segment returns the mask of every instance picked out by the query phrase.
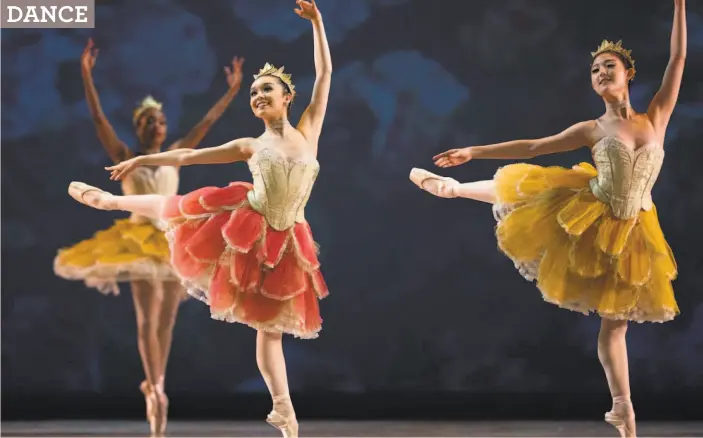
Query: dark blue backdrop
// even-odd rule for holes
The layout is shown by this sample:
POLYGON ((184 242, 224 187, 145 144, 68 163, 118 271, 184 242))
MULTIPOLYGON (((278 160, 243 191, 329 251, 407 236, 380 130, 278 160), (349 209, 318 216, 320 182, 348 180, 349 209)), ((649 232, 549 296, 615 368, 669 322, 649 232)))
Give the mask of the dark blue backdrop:
MULTIPOLYGON (((318 341, 286 341, 291 387, 299 395, 323 390, 344 393, 403 392, 602 395, 607 401, 607 387, 595 353, 599 319, 564 311, 543 303, 536 288, 523 280, 496 248, 490 207, 469 201, 436 199, 418 190, 406 179, 411 166, 431 167, 431 155, 450 147, 548 135, 601 114, 602 104, 589 87, 589 54, 603 38, 622 39, 638 61, 638 76, 632 87, 633 106, 642 111, 658 87, 667 61, 673 2, 628 0, 589 2, 454 0, 320 0, 335 66, 328 114, 320 145, 321 174, 306 213, 322 249, 321 258, 332 296, 322 303, 324 329, 318 341)), ((131 296, 108 297, 52 275, 54 251, 89 236, 124 215, 94 211, 77 204, 66 195, 67 182, 77 179, 118 191, 101 168, 109 162, 89 118, 80 79, 79 56, 90 35, 101 50, 94 73, 104 109, 121 137, 134 145, 130 110, 148 92, 164 102, 172 140, 188 131, 227 88, 222 69, 234 55, 246 57, 244 86, 266 61, 287 66, 300 93, 292 118, 296 120, 309 98, 314 70, 310 24, 293 14, 294 2, 279 0, 99 1, 96 30, 2 30, 2 396, 43 395, 66 397, 87 392, 106 397, 139 396, 136 387, 142 377, 131 296)), ((703 12, 699 1, 688 1, 689 53, 681 96, 667 133, 667 158, 654 194, 663 228, 678 259, 681 274, 675 285, 682 314, 673 323, 633 325, 628 335, 633 392, 664 396, 703 389, 703 279, 700 249, 703 182, 700 171, 703 110, 703 12)), ((192 300, 181 307, 168 376, 169 391, 182 394, 212 393, 226 395, 265 391, 254 361, 254 332, 244 327, 211 321, 206 307, 192 300)), ((258 135, 263 127, 251 114, 245 92, 239 96, 203 142, 207 147, 238 137, 258 135)), ((244 164, 186 168, 182 173, 182 191, 249 178, 244 164)), ((482 160, 444 173, 461 180, 489 178, 501 163, 482 160)), ((534 161, 569 166, 589 156, 584 150, 534 161)))

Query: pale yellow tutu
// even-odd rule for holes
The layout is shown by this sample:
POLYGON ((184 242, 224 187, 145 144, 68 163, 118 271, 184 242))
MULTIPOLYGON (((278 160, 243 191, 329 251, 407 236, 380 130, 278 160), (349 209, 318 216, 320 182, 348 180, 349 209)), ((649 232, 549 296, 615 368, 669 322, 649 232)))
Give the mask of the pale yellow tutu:
POLYGON ((116 220, 114 225, 106 230, 97 232, 93 237, 68 248, 60 249, 54 260, 54 270, 57 275, 67 280, 82 280, 89 287, 93 287, 106 294, 119 294, 117 283, 136 280, 161 281, 178 281, 170 263, 170 254, 168 242, 163 232, 151 223, 134 223, 128 219, 116 220))
POLYGON ((589 187, 589 181, 598 174, 596 169, 586 162, 574 168, 544 167, 522 163, 502 167, 494 177, 498 201, 493 208, 498 222, 496 230, 499 248, 514 261, 523 276, 530 280, 535 280, 545 300, 564 308, 584 313, 594 312, 605 318, 646 322, 662 322, 672 320, 679 312, 671 282, 677 277, 677 267, 673 254, 662 233, 655 207, 629 220, 618 219, 613 214, 609 205, 595 198, 589 187))

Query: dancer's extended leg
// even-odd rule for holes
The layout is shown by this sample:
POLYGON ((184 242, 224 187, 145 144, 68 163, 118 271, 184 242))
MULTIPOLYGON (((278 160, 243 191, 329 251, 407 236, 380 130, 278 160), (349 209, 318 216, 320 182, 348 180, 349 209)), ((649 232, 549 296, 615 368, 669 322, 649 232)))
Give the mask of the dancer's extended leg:
POLYGON ((79 202, 94 208, 104 210, 121 210, 126 211, 158 220, 161 216, 166 197, 162 195, 151 194, 141 195, 130 195, 120 196, 111 194, 100 189, 81 182, 73 182, 69 185, 68 194, 79 202))
POLYGON ((492 180, 487 180, 464 183, 460 183, 454 179, 437 175, 423 169, 413 168, 410 174, 410 180, 420 188, 436 196, 446 198, 453 198, 457 197, 466 198, 493 204, 496 200, 495 182, 492 180))

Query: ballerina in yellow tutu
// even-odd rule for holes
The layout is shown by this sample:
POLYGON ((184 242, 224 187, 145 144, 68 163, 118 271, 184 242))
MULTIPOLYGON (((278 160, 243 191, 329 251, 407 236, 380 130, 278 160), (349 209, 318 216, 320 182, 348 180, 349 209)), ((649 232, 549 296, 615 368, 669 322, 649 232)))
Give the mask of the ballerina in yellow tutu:
POLYGON ((605 41, 591 55, 591 86, 604 100, 606 111, 599 119, 579 123, 554 136, 536 140, 519 140, 492 145, 450 150, 434 157, 436 165, 443 168, 459 165, 474 159, 520 159, 573 150, 588 145, 596 167, 584 162, 570 169, 559 167, 542 167, 524 163, 505 166, 498 171, 493 180, 464 183, 414 168, 409 177, 418 186, 434 195, 447 198, 461 197, 492 203, 497 221, 496 234, 499 247, 514 263, 524 278, 535 280, 545 300, 564 308, 584 313, 595 312, 602 318, 598 344, 598 355, 605 372, 613 400, 612 410, 604 417, 624 437, 635 436, 635 417, 630 395, 625 335, 628 321, 661 322, 672 320, 679 312, 671 284, 677 274, 676 263, 660 227, 650 193, 664 160, 663 146, 666 128, 678 97, 686 54, 685 0, 676 0, 670 58, 662 84, 646 113, 638 113, 630 106, 628 85, 635 75, 634 60, 622 44, 605 41))
MULTIPOLYGON (((94 236, 71 247, 60 249, 54 261, 55 274, 65 279, 80 280, 106 294, 119 293, 118 282, 130 282, 137 318, 139 350, 146 377, 140 388, 145 395, 148 419, 153 434, 162 434, 166 426, 168 400, 164 392, 164 379, 174 326, 179 304, 186 295, 171 265, 169 246, 160 222, 133 213, 129 218, 117 220, 109 229, 97 232, 94 236)), ((95 123, 98 136, 115 165, 136 155, 117 136, 102 110, 92 76, 97 53, 90 39, 81 57, 83 80, 89 109, 95 123)), ((166 139, 167 125, 161 103, 148 96, 133 112, 133 122, 140 145, 137 155, 147 155, 158 153, 166 139)), ((171 166, 141 167, 122 182, 122 189, 125 194, 151 194, 174 195, 178 192, 179 176, 178 168, 171 166)), ((231 68, 225 68, 229 88, 225 95, 212 107, 203 120, 184 137, 171 145, 170 150, 196 148, 239 91, 242 78, 241 69, 243 60, 235 58, 231 68)))

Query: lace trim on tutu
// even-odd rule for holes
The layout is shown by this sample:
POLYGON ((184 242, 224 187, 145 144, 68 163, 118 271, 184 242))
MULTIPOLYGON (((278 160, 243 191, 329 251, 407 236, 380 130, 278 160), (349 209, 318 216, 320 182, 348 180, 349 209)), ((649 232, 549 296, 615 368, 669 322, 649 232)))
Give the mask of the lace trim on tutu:
POLYGON ((544 301, 557 306, 560 308, 580 313, 587 316, 592 314, 596 314, 603 319, 625 321, 629 321, 639 323, 663 323, 668 322, 674 319, 678 313, 677 309, 668 307, 664 308, 659 312, 655 313, 646 311, 636 306, 628 311, 614 313, 601 311, 597 311, 582 303, 577 301, 569 302, 560 302, 556 300, 552 300, 543 293, 542 294, 544 301))
POLYGON ((57 276, 69 280, 83 280, 85 285, 90 288, 94 288, 106 295, 119 295, 120 290, 118 284, 119 282, 142 281, 160 282, 165 281, 178 281, 179 279, 171 265, 147 259, 137 260, 132 262, 116 264, 106 264, 97 262, 87 267, 81 267, 63 264, 59 262, 58 256, 54 260, 54 271, 57 276))

